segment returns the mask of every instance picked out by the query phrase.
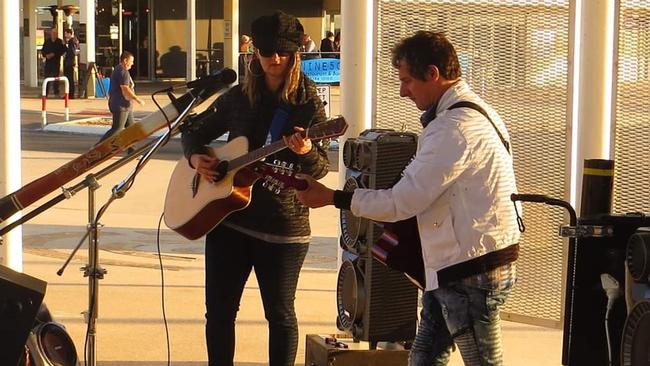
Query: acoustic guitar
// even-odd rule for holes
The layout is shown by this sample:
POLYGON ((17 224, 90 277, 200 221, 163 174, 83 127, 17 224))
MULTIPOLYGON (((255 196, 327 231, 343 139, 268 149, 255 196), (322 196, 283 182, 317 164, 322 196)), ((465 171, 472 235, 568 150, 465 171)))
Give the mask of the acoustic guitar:
MULTIPOLYGON (((210 182, 197 173, 185 157, 181 158, 172 173, 165 198, 164 213, 165 225, 190 240, 198 239, 209 232, 231 213, 244 208, 250 204, 252 185, 263 176, 275 176, 276 180, 284 174, 277 174, 270 165, 255 163, 266 157, 287 147, 283 138, 248 153, 248 141, 246 137, 239 136, 220 148, 210 148, 212 156, 218 158, 219 162, 215 168, 219 177, 216 182, 210 182)), ((319 140, 342 135, 348 129, 344 117, 337 117, 303 131, 302 135, 312 140, 319 140)))

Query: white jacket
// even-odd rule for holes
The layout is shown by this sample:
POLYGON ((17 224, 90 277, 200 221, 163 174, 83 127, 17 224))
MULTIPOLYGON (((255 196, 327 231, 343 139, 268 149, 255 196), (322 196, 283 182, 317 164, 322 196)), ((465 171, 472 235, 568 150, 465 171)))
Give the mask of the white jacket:
POLYGON ((489 115, 506 140, 510 138, 503 122, 496 112, 471 91, 465 81, 459 81, 447 90, 440 99, 436 111, 437 117, 426 126, 420 138, 415 159, 405 168, 403 178, 390 189, 378 190, 358 189, 354 191, 350 209, 354 215, 368 218, 376 221, 393 222, 416 216, 422 245, 427 291, 439 288, 437 272, 441 269, 519 242, 519 234, 514 206, 509 196, 517 191, 512 159, 489 121, 479 112, 469 108, 447 109, 458 101, 471 101, 481 106, 489 115))

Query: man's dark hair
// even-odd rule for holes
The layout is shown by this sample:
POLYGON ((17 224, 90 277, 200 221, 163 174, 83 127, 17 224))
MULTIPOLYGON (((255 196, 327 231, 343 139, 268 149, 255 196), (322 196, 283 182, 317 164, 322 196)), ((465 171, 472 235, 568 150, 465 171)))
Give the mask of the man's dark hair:
POLYGON ((68 28, 66 28, 65 30, 64 28, 64 33, 73 34, 73 33, 72 29, 68 28))
POLYGON ((461 77, 461 72, 456 51, 444 34, 440 32, 419 31, 412 36, 402 39, 392 50, 392 63, 395 68, 399 68, 400 61, 404 60, 409 64, 411 76, 424 81, 429 65, 433 65, 437 67, 442 77, 449 80, 453 80, 461 77))
POLYGON ((123 51, 119 58, 120 62, 122 62, 128 58, 131 57, 133 57, 133 54, 131 52, 127 51, 123 51))

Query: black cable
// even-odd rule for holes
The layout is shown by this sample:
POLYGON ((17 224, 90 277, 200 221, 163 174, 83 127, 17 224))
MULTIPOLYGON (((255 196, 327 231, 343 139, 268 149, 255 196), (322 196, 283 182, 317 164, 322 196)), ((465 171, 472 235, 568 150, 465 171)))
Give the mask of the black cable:
POLYGON ((171 354, 170 344, 168 324, 165 307, 165 288, 164 271, 161 253, 160 238, 161 225, 164 215, 164 211, 160 217, 158 224, 157 233, 157 248, 160 267, 161 281, 161 304, 163 319, 165 330, 167 350, 167 365, 170 366, 171 364, 171 359, 170 352, 171 354))

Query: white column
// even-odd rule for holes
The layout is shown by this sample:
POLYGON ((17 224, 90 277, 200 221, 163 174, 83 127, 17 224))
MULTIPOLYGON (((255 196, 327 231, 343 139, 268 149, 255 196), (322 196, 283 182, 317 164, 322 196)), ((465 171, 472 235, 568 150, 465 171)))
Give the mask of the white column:
MULTIPOLYGON (((79 17, 81 26, 85 28, 86 35, 85 39, 86 43, 80 43, 80 63, 87 65, 91 62, 96 62, 95 33, 95 0, 81 0, 80 3, 79 17)), ((95 79, 93 74, 88 77, 87 94, 88 97, 95 97, 95 79)))
MULTIPOLYGON (((123 49, 123 0, 119 0, 118 3, 118 55, 122 54, 124 50, 123 49)), ((116 66, 114 65, 109 65, 112 66, 116 66)))
MULTIPOLYGON (((343 187, 346 180, 345 173, 346 169, 342 157, 342 153, 345 140, 349 137, 356 137, 365 129, 370 128, 372 124, 373 69, 373 53, 375 41, 374 26, 376 20, 375 11, 375 0, 341 0, 341 26, 345 33, 346 40, 341 44, 340 105, 341 115, 345 118, 349 126, 344 136, 340 138, 338 166, 339 166, 339 187, 343 187)), ((338 265, 341 263, 342 249, 338 248, 338 265)), ((325 26, 329 27, 329 14, 325 26)), ((339 225, 339 236, 341 234, 339 225)))
POLYGON ((196 0, 187 0, 187 57, 186 74, 186 78, 188 82, 192 80, 196 79, 196 0))
POLYGON ((23 42, 24 50, 23 54, 24 70, 24 81, 26 86, 33 87, 38 87, 37 57, 36 40, 37 17, 36 14, 36 0, 23 0, 23 16, 20 18, 28 20, 27 27, 24 31, 27 36, 23 38, 23 42))
MULTIPOLYGON (((20 31, 20 10, 18 1, 0 1, 0 198, 21 188, 21 158, 20 125, 21 116, 20 109, 15 107, 20 105, 20 93, 14 92, 20 87, 20 77, 18 72, 20 65, 20 54, 14 51, 19 50, 19 37, 15 37, 20 31)), ((2 247, 3 264, 17 271, 22 271, 23 267, 22 248, 22 227, 17 227, 3 237, 4 243, 2 247)), ((19 218, 21 214, 16 214, 7 221, 12 222, 19 218)))
POLYGON ((224 0, 224 67, 230 68, 239 73, 238 63, 239 61, 239 0, 224 0))
POLYGON ((582 0, 579 14, 581 26, 578 39, 580 43, 576 48, 580 58, 576 72, 578 76, 577 115, 575 119, 578 123, 577 152, 574 168, 576 185, 574 185, 576 201, 576 211, 580 212, 579 204, 581 200, 580 194, 582 185, 583 163, 585 159, 610 159, 611 155, 612 107, 612 101, 615 18, 615 0, 582 0))
POLYGON ((376 0, 341 0, 341 11, 342 29, 345 29, 346 41, 342 42, 341 59, 341 80, 340 84, 341 102, 341 112, 349 125, 345 137, 356 137, 365 129, 370 128, 372 123, 373 69, 374 31, 375 15, 374 4, 376 0))
POLYGON ((80 62, 86 64, 90 62, 95 62, 96 58, 95 57, 96 53, 95 44, 95 0, 82 0, 79 13, 80 23, 85 26, 86 36, 86 43, 80 45, 80 62))

